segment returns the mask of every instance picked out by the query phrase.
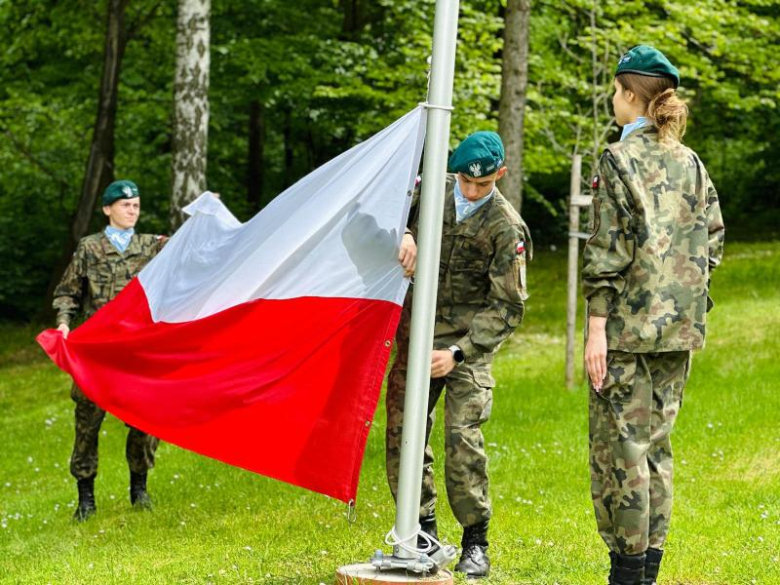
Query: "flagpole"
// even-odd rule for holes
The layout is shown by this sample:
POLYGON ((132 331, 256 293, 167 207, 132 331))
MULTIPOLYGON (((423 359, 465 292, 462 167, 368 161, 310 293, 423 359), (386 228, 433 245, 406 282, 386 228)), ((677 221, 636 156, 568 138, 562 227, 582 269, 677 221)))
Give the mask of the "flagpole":
MULTIPOLYGON (((396 536, 399 542, 408 542, 415 537, 419 526, 419 513, 427 412, 436 306, 443 213, 445 180, 449 140, 459 1, 455 0, 437 0, 436 4, 425 145, 418 236, 418 256, 413 295, 413 305, 409 351, 409 363, 406 385, 395 528, 396 536)), ((393 555, 402 558, 414 558, 415 554, 396 544, 393 555)))

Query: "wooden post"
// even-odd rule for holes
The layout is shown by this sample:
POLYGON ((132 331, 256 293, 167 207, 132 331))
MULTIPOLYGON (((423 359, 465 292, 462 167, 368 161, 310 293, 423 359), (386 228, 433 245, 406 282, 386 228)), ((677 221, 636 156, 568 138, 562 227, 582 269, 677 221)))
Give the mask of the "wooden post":
POLYGON ((577 302, 579 286, 578 277, 579 251, 579 239, 588 239, 589 235, 579 231, 580 213, 580 207, 590 206, 592 197, 580 195, 582 156, 576 153, 572 160, 572 166, 570 188, 569 227, 568 268, 567 309, 566 373, 566 382, 567 388, 572 388, 574 384, 574 361, 577 302))

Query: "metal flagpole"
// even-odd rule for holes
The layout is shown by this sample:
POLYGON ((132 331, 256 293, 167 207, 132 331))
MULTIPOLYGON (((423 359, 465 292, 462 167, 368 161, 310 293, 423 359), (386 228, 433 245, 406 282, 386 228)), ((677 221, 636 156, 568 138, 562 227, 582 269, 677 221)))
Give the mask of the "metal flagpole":
POLYGON ((377 568, 403 568, 417 572, 429 571, 434 565, 438 568, 451 561, 457 552, 454 547, 441 547, 433 560, 415 550, 418 530, 422 472, 436 305, 443 213, 445 178, 448 152, 459 4, 458 0, 436 0, 431 71, 427 106, 428 112, 425 145, 418 246, 418 256, 413 295, 413 303, 401 449, 396 517, 394 532, 394 553, 392 558, 384 557, 379 550, 372 561, 377 568))

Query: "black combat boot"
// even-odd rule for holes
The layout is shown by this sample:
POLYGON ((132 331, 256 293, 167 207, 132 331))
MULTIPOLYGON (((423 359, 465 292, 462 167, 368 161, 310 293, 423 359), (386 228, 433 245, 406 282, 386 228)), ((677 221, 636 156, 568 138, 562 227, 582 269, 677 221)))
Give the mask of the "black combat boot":
POLYGON ((79 495, 78 505, 73 516, 76 521, 81 522, 85 521, 96 513, 96 506, 94 494, 94 477, 77 480, 78 495, 79 495))
POLYGON ((610 570, 608 583, 612 583, 614 576, 615 566, 617 557, 617 553, 611 551, 609 552, 610 560, 610 570))
POLYGON ((146 490, 147 474, 131 472, 130 477, 130 500, 133 507, 137 509, 150 510, 152 509, 152 502, 146 490))
MULTIPOLYGON (((421 531, 437 540, 438 540, 438 536, 436 518, 434 513, 429 514, 431 515, 419 519, 421 531)), ((427 548, 429 542, 420 535, 417 536, 417 548, 420 549, 427 548)), ((436 548, 435 544, 433 549, 426 554, 432 553, 436 548)))
POLYGON ((462 552, 460 560, 453 570, 464 573, 468 579, 472 579, 484 577, 488 576, 490 568, 490 560, 486 553, 488 546, 487 536, 488 526, 488 521, 486 521, 475 525, 464 528, 464 532, 462 540, 462 552))
POLYGON ((646 552, 645 567, 645 573, 642 581, 642 585, 656 585, 656 580, 658 576, 661 561, 663 554, 663 550, 651 548, 648 548, 646 552))
POLYGON ((644 576, 645 562, 646 555, 644 553, 639 555, 629 555, 617 554, 615 557, 614 566, 610 580, 610 585, 642 585, 644 576))

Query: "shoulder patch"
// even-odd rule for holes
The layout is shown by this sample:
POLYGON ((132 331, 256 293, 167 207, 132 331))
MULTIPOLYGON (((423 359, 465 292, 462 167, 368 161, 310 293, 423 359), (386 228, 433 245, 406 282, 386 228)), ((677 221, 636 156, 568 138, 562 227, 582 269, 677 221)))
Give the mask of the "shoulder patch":
POLYGON ((600 177, 598 174, 593 176, 592 182, 591 186, 593 190, 597 190, 599 188, 600 182, 600 177))

